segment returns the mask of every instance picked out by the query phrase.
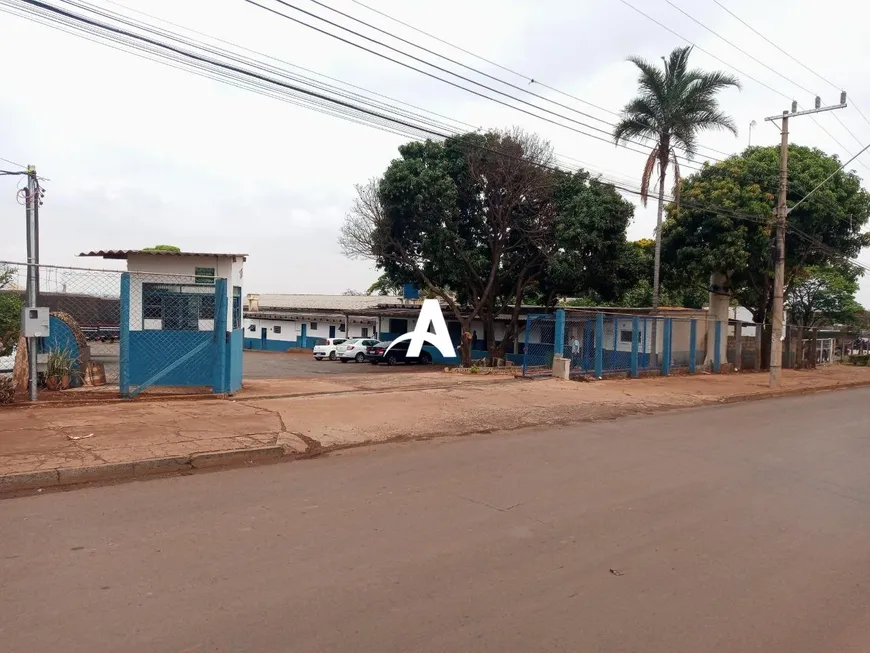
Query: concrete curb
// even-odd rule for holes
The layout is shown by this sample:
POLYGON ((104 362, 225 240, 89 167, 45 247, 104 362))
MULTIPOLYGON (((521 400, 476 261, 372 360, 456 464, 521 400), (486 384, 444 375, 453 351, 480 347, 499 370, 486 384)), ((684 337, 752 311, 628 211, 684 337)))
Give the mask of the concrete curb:
POLYGON ((67 486, 92 482, 112 481, 175 473, 197 469, 203 469, 232 466, 269 460, 276 460, 283 457, 296 458, 302 454, 294 452, 285 452, 284 446, 268 446, 256 448, 194 453, 189 455, 173 456, 129 462, 85 466, 77 468, 60 468, 0 475, 0 496, 18 491, 67 486))
MULTIPOLYGON (((87 466, 76 468, 59 468, 0 475, 0 497, 16 492, 55 487, 66 487, 90 482, 113 481, 176 473, 198 469, 212 469, 286 458, 297 459, 345 448, 351 448, 356 445, 326 447, 314 452, 309 444, 305 452, 298 450, 307 443, 289 441, 285 443, 255 448, 194 453, 189 455, 173 456, 129 462, 87 466)), ((744 394, 702 401, 697 407, 779 398, 870 386, 870 380, 844 383, 833 386, 804 388, 744 394)), ((659 406, 653 412, 663 412, 681 407, 677 406, 659 406)), ((361 442, 358 446, 367 446, 372 442, 361 442)))

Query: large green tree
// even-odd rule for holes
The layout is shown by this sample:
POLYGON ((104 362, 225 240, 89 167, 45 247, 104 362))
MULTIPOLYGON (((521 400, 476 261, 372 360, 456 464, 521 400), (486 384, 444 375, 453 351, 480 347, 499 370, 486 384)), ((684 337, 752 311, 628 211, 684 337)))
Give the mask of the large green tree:
MULTIPOLYGON (((751 147, 740 156, 732 156, 684 180, 681 206, 670 205, 662 236, 663 260, 681 285, 704 284, 713 276, 718 280, 714 292, 729 295, 750 311, 755 322, 768 323, 773 300, 774 212, 779 179, 779 147, 751 147)), ((869 241, 863 230, 870 217, 870 195, 861 186, 861 180, 855 173, 838 170, 841 164, 837 157, 829 156, 817 149, 792 144, 789 148, 789 181, 787 203, 792 207, 831 174, 832 178, 789 213, 786 240, 785 292, 808 267, 841 262, 856 255, 869 241)))
POLYGON ((692 47, 675 48, 667 59, 663 57, 664 64, 661 69, 641 57, 631 57, 627 60, 636 65, 640 72, 638 79, 638 95, 624 106, 621 119, 614 128, 613 137, 616 143, 632 139, 652 142, 652 147, 641 177, 641 200, 645 206, 655 170, 658 166, 658 200, 653 275, 652 306, 655 310, 659 305, 661 228, 664 208, 667 170, 672 165, 674 176, 674 194, 678 199, 680 191, 680 171, 678 157, 680 150, 691 160, 696 154, 698 133, 705 130, 725 130, 737 134, 737 129, 733 119, 719 108, 717 96, 721 91, 730 87, 741 88, 737 77, 721 72, 710 72, 688 67, 692 47))
MULTIPOLYGON (((345 255, 371 259, 383 272, 383 281, 397 285, 413 282, 448 305, 464 332, 470 332, 472 319, 481 319, 491 358, 503 357, 517 336, 522 305, 533 296, 552 301, 581 287, 611 298, 620 279, 619 262, 633 208, 611 187, 590 179, 586 173, 563 173, 553 167, 550 145, 536 136, 514 131, 464 135, 441 142, 412 142, 400 148, 401 157, 392 162, 381 179, 357 188, 357 196, 343 226, 340 242, 345 255), (509 315, 504 333, 495 333, 496 318, 509 315)), ((469 351, 465 346, 462 360, 467 363, 469 351)))
MULTIPOLYGON (((413 142, 400 147, 400 157, 392 162, 380 180, 358 189, 358 196, 342 228, 340 243, 346 256, 370 258, 396 284, 414 281, 446 303, 466 334, 471 332, 471 321, 485 313, 492 314, 500 304, 499 295, 509 293, 517 299, 516 314, 523 295, 538 277, 553 245, 552 159, 551 145, 535 135, 515 130, 507 132, 472 133, 440 141, 413 142)), ((470 342, 463 340, 462 359, 466 365, 470 360, 470 342)))
POLYGON ((856 324, 863 309, 855 299, 859 276, 857 268, 840 264, 832 265, 811 266, 795 274, 789 287, 786 299, 789 319, 793 324, 805 328, 811 328, 838 325, 851 325, 856 324))

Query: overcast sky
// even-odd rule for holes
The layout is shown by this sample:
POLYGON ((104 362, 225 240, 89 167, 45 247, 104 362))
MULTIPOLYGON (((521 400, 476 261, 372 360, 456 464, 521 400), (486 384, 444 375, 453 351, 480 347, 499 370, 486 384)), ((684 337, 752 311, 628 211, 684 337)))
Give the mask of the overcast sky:
MULTIPOLYGON (((190 74, 2 13, 0 17, 0 82, 0 157, 35 166, 50 179, 41 218, 42 262, 65 265, 95 265, 75 257, 82 250, 174 244, 186 250, 248 252, 245 292, 337 293, 349 288, 364 290, 377 275, 369 264, 345 260, 336 244, 338 229, 353 196, 353 185, 381 173, 405 138, 331 117, 190 74)), ((633 53, 655 61, 684 42, 617 0, 414 0, 365 0, 369 5, 551 86, 616 111, 635 91, 636 69, 624 59, 633 53)), ((425 77, 237 0, 123 0, 124 5, 483 128, 521 126, 549 137, 558 154, 587 162, 612 177, 639 180, 644 157, 531 117, 425 77)), ((845 89, 870 118, 870 91, 864 66, 870 52, 865 23, 843 18, 863 14, 858 1, 817 2, 808 0, 722 0, 722 4, 800 60, 845 89)), ((732 48, 662 0, 631 0, 632 4, 740 70, 745 90, 724 92, 720 101, 741 127, 738 139, 721 133, 702 136, 701 144, 729 153, 746 147, 751 120, 753 144, 775 144, 780 134, 762 118, 788 109, 792 95, 805 107, 812 106, 813 96, 732 48)), ((698 20, 830 104, 839 98, 832 88, 763 41, 710 0, 672 0, 698 20)), ((870 126, 852 106, 838 115, 854 137, 829 112, 816 118, 843 147, 807 118, 792 120, 792 142, 816 146, 847 159, 870 140, 870 126)), ((330 5, 497 76, 610 121, 613 116, 551 92, 399 26, 349 0, 326 0, 330 5)), ((0 177, 0 260, 25 260, 23 208, 15 200, 15 179, 0 177)), ((637 210, 629 238, 652 237, 655 210, 637 210)), ((691 63, 706 68, 729 69, 698 49, 691 63)), ((292 0, 302 8, 350 25, 307 0, 292 0)), ((870 306, 870 279, 864 279, 859 300, 870 306)), ((103 8, 131 14, 129 9, 101 0, 92 1, 103 8)), ((548 104, 582 122, 590 120, 548 104)), ((866 180, 869 168, 852 166, 866 180)), ((270 0, 260 2, 293 13, 270 0)))

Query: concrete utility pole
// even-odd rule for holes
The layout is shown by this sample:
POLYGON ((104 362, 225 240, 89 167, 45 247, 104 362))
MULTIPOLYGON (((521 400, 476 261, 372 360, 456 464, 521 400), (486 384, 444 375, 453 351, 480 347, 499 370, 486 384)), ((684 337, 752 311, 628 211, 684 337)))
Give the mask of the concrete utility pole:
POLYGON ((816 96, 814 109, 797 112, 797 103, 793 101, 791 111, 783 111, 782 116, 773 116, 765 118, 766 121, 781 120, 781 145, 779 191, 777 210, 775 266, 772 325, 771 334, 769 387, 776 387, 780 385, 782 364, 782 342, 784 335, 784 278, 785 256, 785 236, 789 210, 787 206, 788 176, 788 130, 789 118, 838 109, 846 108, 846 92, 841 92, 840 104, 822 107, 820 98, 816 96))
MULTIPOLYGON (((36 208, 40 199, 40 194, 35 167, 28 165, 28 183, 25 198, 27 239, 27 281, 26 288, 27 306, 32 308, 37 306, 39 270, 38 238, 36 222, 36 208)), ((38 379, 37 362, 37 339, 33 337, 27 337, 27 345, 29 376, 29 398, 32 402, 37 400, 37 383, 38 379)))

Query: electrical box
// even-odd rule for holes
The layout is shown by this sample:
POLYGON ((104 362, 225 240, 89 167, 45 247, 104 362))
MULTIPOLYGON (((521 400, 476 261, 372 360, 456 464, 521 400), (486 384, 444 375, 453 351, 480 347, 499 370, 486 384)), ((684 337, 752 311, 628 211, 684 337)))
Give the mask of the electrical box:
POLYGON ((48 337, 50 333, 50 309, 47 307, 25 307, 22 311, 22 316, 21 331, 23 336, 28 337, 37 337, 41 338, 48 337))

